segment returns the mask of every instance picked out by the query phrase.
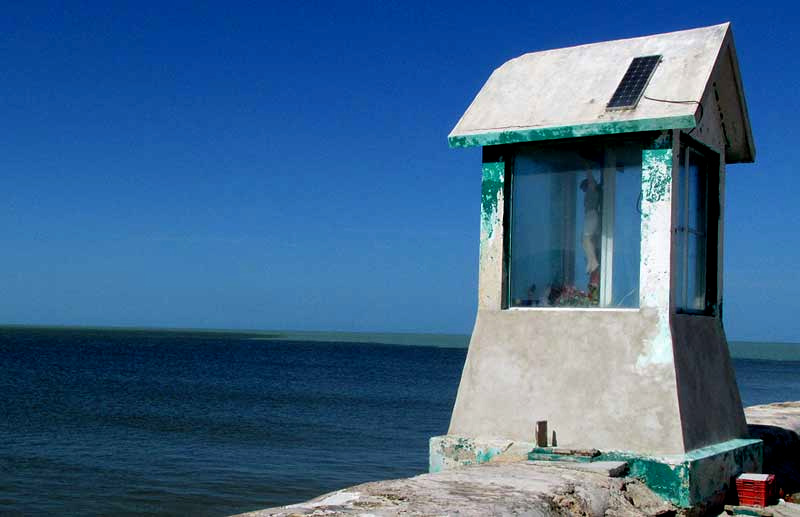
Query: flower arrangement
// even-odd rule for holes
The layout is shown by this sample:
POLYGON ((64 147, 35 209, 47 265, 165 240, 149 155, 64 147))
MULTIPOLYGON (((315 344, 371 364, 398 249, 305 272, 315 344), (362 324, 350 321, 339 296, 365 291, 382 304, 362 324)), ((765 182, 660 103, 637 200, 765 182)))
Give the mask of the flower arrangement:
POLYGON ((558 290, 558 294, 551 302, 552 306, 571 307, 584 307, 597 304, 598 303, 596 287, 593 291, 587 292, 580 290, 573 286, 563 286, 558 290))

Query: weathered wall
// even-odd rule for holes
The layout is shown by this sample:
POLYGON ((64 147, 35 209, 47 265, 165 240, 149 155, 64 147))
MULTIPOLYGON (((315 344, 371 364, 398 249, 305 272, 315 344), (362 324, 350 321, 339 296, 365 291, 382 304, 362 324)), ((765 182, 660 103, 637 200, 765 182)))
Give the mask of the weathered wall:
POLYGON ((502 305, 504 281, 502 276, 503 272, 504 237, 503 230, 504 208, 505 163, 502 156, 484 153, 482 172, 479 279, 479 307, 487 309, 500 309, 502 305))
POLYGON ((733 438, 748 437, 745 419, 725 336, 718 318, 708 316, 675 314, 672 321, 672 329, 679 404, 686 448, 690 450, 733 438))
MULTIPOLYGON (((678 397, 683 425, 685 448, 690 450, 733 438, 747 437, 747 428, 722 322, 723 292, 723 259, 725 192, 725 151, 728 139, 724 131, 718 83, 722 79, 731 86, 730 78, 721 78, 721 74, 730 73, 728 49, 724 49, 722 59, 715 68, 702 101, 702 108, 697 111, 703 115, 690 136, 719 154, 719 221, 709 221, 709 230, 716 224, 718 241, 716 281, 717 285, 716 299, 717 313, 712 316, 681 314, 676 312, 674 299, 671 304, 671 329, 675 367, 678 384, 678 397)), ((675 153, 677 158, 681 139, 686 138, 683 133, 675 131, 675 153)), ((673 217, 677 217, 678 205, 673 206, 673 217)), ((673 257, 673 271, 676 267, 677 257, 673 257)))
POLYGON ((674 148, 668 134, 664 134, 655 144, 653 149, 645 149, 642 154, 642 173, 640 293, 639 307, 643 309, 652 309, 656 315, 657 333, 646 343, 651 353, 639 360, 638 366, 649 364, 666 365, 672 362, 671 348, 672 344, 669 328, 670 306, 670 291, 672 222, 672 165, 674 161, 674 148))
POLYGON ((671 356, 653 361, 651 344, 659 332, 658 317, 654 310, 514 310, 479 311, 448 434, 464 436, 500 437, 517 441, 534 441, 534 428, 536 420, 547 420, 551 432, 555 431, 559 446, 592 447, 603 449, 639 450, 662 454, 684 452, 671 356))

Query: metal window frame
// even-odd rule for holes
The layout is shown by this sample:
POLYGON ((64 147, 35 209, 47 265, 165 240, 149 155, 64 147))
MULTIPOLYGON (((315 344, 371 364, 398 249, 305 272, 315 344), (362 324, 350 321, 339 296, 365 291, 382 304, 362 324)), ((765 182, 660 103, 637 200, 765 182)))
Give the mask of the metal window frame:
POLYGON ((718 153, 685 133, 680 136, 679 155, 679 165, 682 172, 677 175, 679 181, 685 183, 676 190, 683 193, 683 198, 678 200, 678 209, 683 213, 686 229, 675 224, 674 231, 676 240, 680 238, 682 246, 676 246, 683 252, 674 263, 680 271, 681 286, 676 286, 674 297, 675 313, 712 316, 717 314, 717 296, 718 240, 721 209, 719 201, 720 179, 719 170, 720 158, 718 153), (703 309, 689 308, 689 240, 691 233, 696 235, 700 232, 691 230, 689 208, 689 201, 692 195, 689 168, 690 158, 692 154, 700 158, 700 173, 705 183, 705 226, 704 230, 705 244, 705 262, 701 273, 702 277, 697 283, 704 284, 705 296, 703 309))

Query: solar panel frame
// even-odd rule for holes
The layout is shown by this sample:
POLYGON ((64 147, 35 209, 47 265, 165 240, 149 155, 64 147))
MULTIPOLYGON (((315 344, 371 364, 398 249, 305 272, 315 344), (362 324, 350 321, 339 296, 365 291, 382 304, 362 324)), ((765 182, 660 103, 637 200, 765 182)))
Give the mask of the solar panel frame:
POLYGON ((651 55, 649 56, 642 56, 633 58, 626 72, 608 103, 606 107, 608 111, 615 110, 634 109, 638 104, 658 65, 662 59, 662 55, 651 55))

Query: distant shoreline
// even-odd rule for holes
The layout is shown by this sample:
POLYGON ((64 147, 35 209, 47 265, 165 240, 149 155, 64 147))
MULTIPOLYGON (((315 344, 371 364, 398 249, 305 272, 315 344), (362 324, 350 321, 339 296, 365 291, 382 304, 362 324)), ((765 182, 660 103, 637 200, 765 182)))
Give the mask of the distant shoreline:
POLYGON ((91 332, 182 333, 236 336, 245 336, 255 340, 274 340, 278 339, 294 341, 323 342, 346 342, 412 346, 424 346, 446 348, 466 348, 469 342, 470 334, 385 332, 308 331, 286 330, 219 329, 168 327, 90 326, 74 325, 41 325, 19 324, 0 324, 0 329, 38 330, 43 331, 54 330, 91 332))
MULTIPOLYGON (((310 331, 282 330, 224 329, 200 328, 103 326, 9 324, 0 324, 0 330, 8 329, 45 331, 52 330, 91 332, 101 332, 182 333, 235 336, 245 336, 254 340, 283 340, 313 342, 341 342, 364 343, 405 346, 424 346, 442 348, 466 348, 469 342, 470 334, 426 333, 380 332, 310 331)), ((728 340, 732 358, 738 359, 800 361, 800 343, 787 342, 749 341, 728 340)))

